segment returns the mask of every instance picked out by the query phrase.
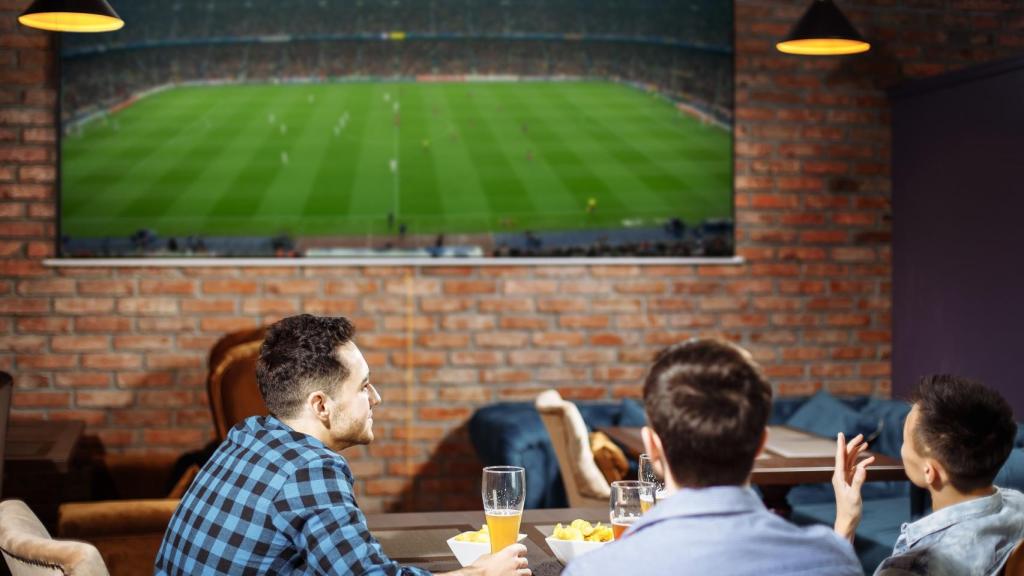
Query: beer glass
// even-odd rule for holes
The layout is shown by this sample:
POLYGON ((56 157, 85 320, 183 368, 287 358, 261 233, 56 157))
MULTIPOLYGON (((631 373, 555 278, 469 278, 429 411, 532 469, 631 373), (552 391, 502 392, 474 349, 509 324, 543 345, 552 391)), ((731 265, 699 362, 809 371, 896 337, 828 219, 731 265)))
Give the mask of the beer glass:
POLYGON ((665 483, 663 479, 657 475, 651 457, 646 454, 641 454, 639 458, 639 467, 638 480, 642 482, 649 482, 655 484, 656 489, 655 502, 663 499, 668 496, 665 490, 665 483))
POLYGON ((513 466, 493 466, 483 468, 482 487, 482 498, 490 539, 491 553, 495 553, 517 541, 525 499, 525 468, 513 466))
POLYGON ((609 503, 610 513, 610 522, 612 526, 614 538, 619 539, 629 526, 635 522, 653 505, 655 494, 655 487, 654 483, 635 481, 616 481, 611 484, 611 491, 609 503))

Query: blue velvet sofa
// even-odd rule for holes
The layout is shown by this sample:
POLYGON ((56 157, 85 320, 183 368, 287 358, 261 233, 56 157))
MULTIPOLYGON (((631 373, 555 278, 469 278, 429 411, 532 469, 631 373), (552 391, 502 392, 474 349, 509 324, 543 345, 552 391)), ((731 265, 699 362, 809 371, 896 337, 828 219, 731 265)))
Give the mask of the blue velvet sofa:
MULTIPOLYGON (((565 507, 567 503, 556 458, 545 428, 531 403, 499 403, 480 408, 470 420, 469 431, 478 455, 485 465, 507 464, 525 466, 527 477, 526 508, 565 507)), ((911 408, 906 402, 870 397, 841 398, 820 392, 810 398, 779 398, 774 401, 770 424, 791 426, 829 437, 841 431, 850 436, 862 433, 871 440, 871 449, 899 459, 904 419, 911 408)), ((863 491, 865 505, 864 518, 857 532, 855 548, 867 574, 872 573, 879 562, 890 554, 902 524, 913 520, 928 511, 927 493, 905 482, 867 482, 863 491)), ((788 499, 793 509, 791 521, 804 525, 814 523, 833 524, 835 512, 834 498, 830 484, 798 486, 789 492, 788 499)), ((577 402, 579 409, 590 430, 604 426, 642 426, 645 421, 642 405, 635 400, 627 399, 620 402, 577 402)), ((997 485, 1024 490, 1024 430, 1018 434, 1016 448, 997 478, 997 485)), ((635 463, 630 473, 635 476, 635 463)))

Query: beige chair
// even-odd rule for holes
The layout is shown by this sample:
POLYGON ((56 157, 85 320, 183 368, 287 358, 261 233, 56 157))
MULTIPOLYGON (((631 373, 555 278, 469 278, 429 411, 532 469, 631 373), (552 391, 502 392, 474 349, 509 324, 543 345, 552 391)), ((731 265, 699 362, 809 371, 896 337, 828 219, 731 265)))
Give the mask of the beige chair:
POLYGON ((20 500, 0 501, 0 550, 13 576, 42 576, 47 575, 82 576, 110 576, 97 548, 88 543, 68 540, 54 540, 33 512, 20 500))
POLYGON ((1004 576, 1024 576, 1024 539, 1017 544, 1005 563, 1001 573, 1004 576))
POLYGON ((573 403, 563 400, 559 393, 553 389, 540 393, 535 402, 535 406, 548 432, 555 451, 570 507, 607 507, 610 495, 610 485, 594 461, 594 455, 591 449, 587 428, 578 409, 573 403))

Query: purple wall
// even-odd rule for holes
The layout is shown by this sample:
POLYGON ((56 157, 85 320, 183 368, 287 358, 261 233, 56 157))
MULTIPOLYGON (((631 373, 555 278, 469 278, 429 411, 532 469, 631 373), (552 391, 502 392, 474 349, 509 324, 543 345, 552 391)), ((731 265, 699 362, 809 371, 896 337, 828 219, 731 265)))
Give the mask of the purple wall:
POLYGON ((895 397, 906 397, 922 375, 937 372, 950 372, 978 379, 1001 392, 1012 404, 1019 420, 1024 418, 1024 59, 1017 59, 917 82, 893 92, 893 313, 893 389, 895 397))

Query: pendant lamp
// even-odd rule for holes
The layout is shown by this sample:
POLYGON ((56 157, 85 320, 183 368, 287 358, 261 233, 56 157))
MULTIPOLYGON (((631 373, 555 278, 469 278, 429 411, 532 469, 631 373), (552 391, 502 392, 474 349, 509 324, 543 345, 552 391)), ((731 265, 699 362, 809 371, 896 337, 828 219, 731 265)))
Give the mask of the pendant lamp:
POLYGON ((124 22, 111 7, 106 0, 36 0, 17 18, 22 25, 43 30, 63 32, 104 32, 118 30, 124 26, 124 22))
POLYGON ((843 55, 865 52, 870 49, 870 44, 864 40, 832 0, 815 0, 784 40, 775 44, 778 50, 785 53, 803 55, 843 55))

